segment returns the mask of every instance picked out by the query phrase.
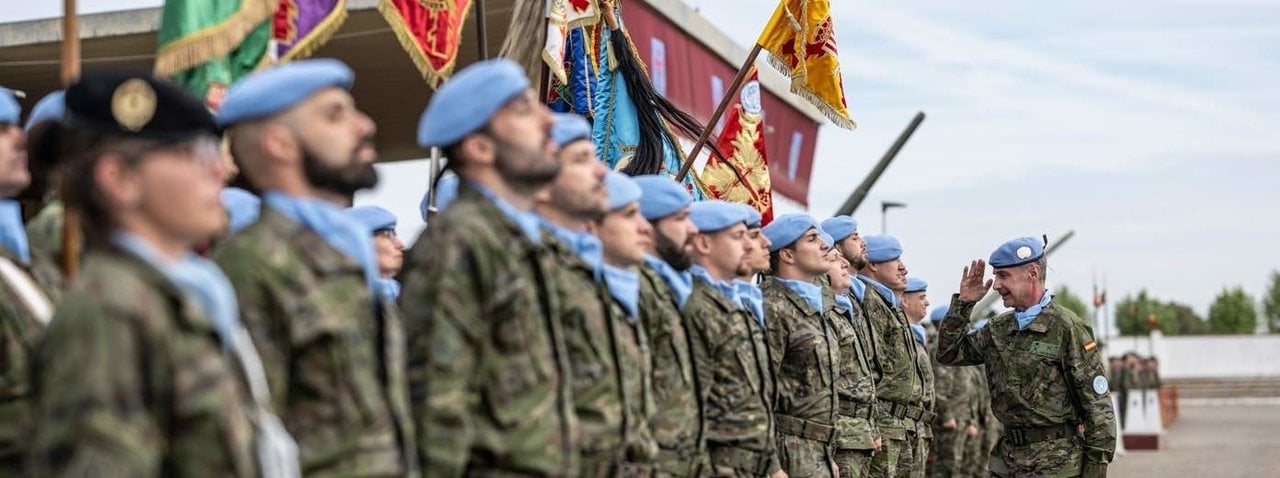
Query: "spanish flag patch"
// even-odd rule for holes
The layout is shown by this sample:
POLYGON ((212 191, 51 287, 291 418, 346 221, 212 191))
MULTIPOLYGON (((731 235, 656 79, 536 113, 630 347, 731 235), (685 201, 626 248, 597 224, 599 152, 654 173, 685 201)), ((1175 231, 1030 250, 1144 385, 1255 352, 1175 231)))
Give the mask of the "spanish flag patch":
POLYGON ((1097 347, 1097 346, 1096 342, 1092 341, 1090 341, 1084 345, 1084 350, 1087 351, 1091 351, 1097 347))

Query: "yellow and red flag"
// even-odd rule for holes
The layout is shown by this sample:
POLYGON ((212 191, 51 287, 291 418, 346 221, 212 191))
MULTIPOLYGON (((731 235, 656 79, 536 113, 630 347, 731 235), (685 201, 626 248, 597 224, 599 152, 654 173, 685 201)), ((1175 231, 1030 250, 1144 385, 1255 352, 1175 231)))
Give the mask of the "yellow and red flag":
POLYGON ((434 88, 450 76, 456 62, 464 22, 471 6, 471 0, 382 0, 377 8, 389 23, 401 44, 430 86, 434 88))
POLYGON ((763 224, 768 224, 773 217, 772 190, 764 139, 758 72, 752 71, 740 92, 737 103, 728 110, 724 122, 724 127, 717 141, 717 149, 723 153, 724 159, 711 155, 700 176, 711 198, 751 205, 761 213, 763 224))
POLYGON ((791 92, 806 99, 821 111, 838 126, 849 129, 856 127, 856 123, 850 118, 844 93, 836 41, 829 0, 782 0, 756 43, 767 53, 771 64, 792 78, 791 92))

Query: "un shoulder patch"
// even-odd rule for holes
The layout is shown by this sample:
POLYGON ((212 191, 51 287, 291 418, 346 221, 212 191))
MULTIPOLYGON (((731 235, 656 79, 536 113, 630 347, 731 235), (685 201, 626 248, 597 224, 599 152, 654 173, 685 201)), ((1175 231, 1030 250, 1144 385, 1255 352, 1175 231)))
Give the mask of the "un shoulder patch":
POLYGON ((1109 385, 1108 381, 1103 375, 1098 375, 1093 378, 1092 385, 1093 389, 1097 394, 1101 395, 1105 394, 1109 392, 1109 385))

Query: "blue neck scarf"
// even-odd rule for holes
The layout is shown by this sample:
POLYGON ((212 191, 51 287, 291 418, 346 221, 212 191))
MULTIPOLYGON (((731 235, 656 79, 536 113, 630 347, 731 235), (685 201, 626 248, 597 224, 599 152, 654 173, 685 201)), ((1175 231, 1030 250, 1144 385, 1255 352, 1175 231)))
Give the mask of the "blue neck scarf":
POLYGON ((741 306, 741 302, 737 297, 737 288, 730 283, 716 280, 709 273, 706 269, 698 265, 694 265, 690 267, 689 272, 695 277, 701 278, 731 301, 741 306))
POLYGON ((859 278, 863 279, 872 286, 891 307, 897 309, 899 305, 897 297, 892 290, 876 281, 868 276, 860 275, 859 278))
POLYGON ((220 337, 224 348, 231 349, 234 345, 234 331, 239 327, 238 304, 234 290, 225 275, 212 261, 191 253, 176 261, 163 258, 150 244, 140 237, 122 232, 115 232, 112 237, 113 243, 122 249, 140 258, 157 269, 189 297, 194 298, 220 337))
POLYGON ((763 297, 762 292, 758 286, 747 281, 736 279, 731 282, 735 288, 741 305, 749 310, 755 317, 758 323, 763 327, 764 323, 763 297))
MULTIPOLYGON (((835 294, 834 299, 836 304, 846 310, 846 315, 853 318, 854 309, 853 305, 851 301, 847 295, 843 294, 835 294)), ((853 283, 857 283, 856 279, 853 283)))
POLYGON ((604 281, 610 295, 627 311, 629 320, 634 321, 638 315, 638 305, 640 288, 638 272, 630 268, 621 268, 603 264, 602 268, 604 277, 604 281))
POLYGON ((927 347, 927 339, 926 332, 923 326, 919 324, 909 324, 911 332, 912 332, 917 342, 918 342, 923 346, 927 347))
POLYGON ((344 214, 340 208, 330 202, 313 198, 301 198, 293 197, 274 191, 267 191, 263 197, 264 203, 289 218, 300 223, 323 238, 330 245, 362 266, 369 290, 375 294, 374 301, 378 299, 376 281, 379 276, 371 235, 365 228, 344 214))
POLYGON ((16 200, 4 199, 0 201, 0 245, 12 253, 25 265, 30 265, 31 261, 28 240, 22 220, 20 204, 16 200))
POLYGON ((401 289, 401 285, 397 280, 388 278, 379 278, 374 281, 378 291, 388 303, 395 302, 398 298, 401 289))
POLYGON ((487 188, 475 182, 468 182, 469 186, 481 194, 499 209, 506 218, 515 224, 533 244, 539 244, 541 237, 541 226, 543 222, 537 215, 531 212, 518 209, 498 196, 487 188))
POLYGON ((866 285, 855 276, 851 278, 851 284, 850 288, 855 296, 859 302, 865 301, 866 285))
POLYGON ((1052 298, 1051 294, 1045 289, 1041 300, 1036 304, 1023 311, 1015 311, 1015 317, 1019 330, 1023 330, 1032 323, 1035 319, 1049 303, 1052 298))
POLYGON ((553 234, 592 269, 594 277, 599 281, 601 277, 601 268, 603 264, 603 245, 597 237, 585 231, 574 231, 559 226, 549 221, 539 219, 545 228, 553 234))
POLYGON ((786 286, 795 293, 799 295, 819 314, 823 314, 822 299, 822 288, 815 283, 796 280, 785 279, 775 276, 773 279, 786 286))
POLYGON ((970 334, 975 333, 983 328, 988 325, 989 319, 984 318, 977 321, 972 327, 970 334))
POLYGON ((659 274, 672 292, 675 297, 677 308, 682 310, 686 302, 692 291, 692 275, 687 271, 677 271, 665 261, 652 255, 645 255, 645 263, 659 274))

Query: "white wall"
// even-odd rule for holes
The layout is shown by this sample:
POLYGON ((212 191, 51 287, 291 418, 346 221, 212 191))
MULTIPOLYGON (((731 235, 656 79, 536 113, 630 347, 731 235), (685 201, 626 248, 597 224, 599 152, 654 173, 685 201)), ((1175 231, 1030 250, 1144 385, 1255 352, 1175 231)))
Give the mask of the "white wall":
POLYGON ((1280 335, 1206 336, 1188 336, 1166 337, 1156 334, 1152 338, 1144 337, 1138 339, 1136 345, 1133 337, 1118 337, 1113 340, 1106 354, 1110 356, 1120 355, 1129 351, 1135 351, 1141 355, 1151 355, 1150 349, 1154 348, 1156 357, 1160 360, 1162 378, 1247 378, 1280 377, 1280 335))

